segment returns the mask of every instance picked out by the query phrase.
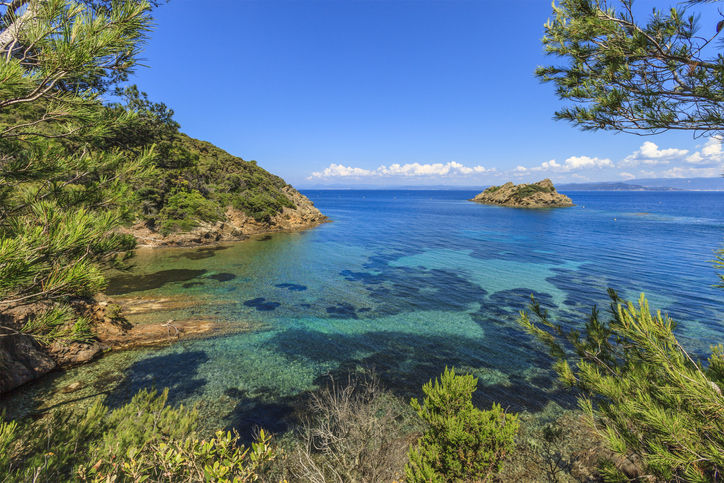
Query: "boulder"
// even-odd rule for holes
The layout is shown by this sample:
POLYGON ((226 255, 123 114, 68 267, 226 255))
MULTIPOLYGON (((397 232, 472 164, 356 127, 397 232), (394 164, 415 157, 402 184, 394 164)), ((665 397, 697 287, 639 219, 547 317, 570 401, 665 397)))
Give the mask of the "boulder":
POLYGON ((33 337, 17 333, 6 328, 0 327, 0 394, 4 393, 51 371, 57 367, 57 363, 48 355, 43 352, 41 347, 33 337))

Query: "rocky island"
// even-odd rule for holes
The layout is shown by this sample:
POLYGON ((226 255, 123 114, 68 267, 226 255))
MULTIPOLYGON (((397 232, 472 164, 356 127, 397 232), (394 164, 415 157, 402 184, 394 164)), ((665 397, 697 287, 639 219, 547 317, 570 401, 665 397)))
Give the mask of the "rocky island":
POLYGON ((491 186, 479 194, 469 201, 512 207, 539 208, 550 207, 566 207, 575 206, 569 197, 557 192, 550 179, 547 178, 543 180, 529 185, 524 183, 517 185, 509 182, 501 186, 491 186))

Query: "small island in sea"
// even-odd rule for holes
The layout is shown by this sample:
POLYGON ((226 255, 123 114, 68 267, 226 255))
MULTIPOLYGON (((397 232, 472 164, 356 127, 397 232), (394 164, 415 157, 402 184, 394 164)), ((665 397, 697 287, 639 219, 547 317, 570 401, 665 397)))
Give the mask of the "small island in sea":
POLYGON ((543 180, 529 185, 524 183, 517 185, 509 182, 501 186, 491 186, 479 194, 469 201, 512 207, 538 208, 543 207, 566 207, 575 206, 572 201, 568 196, 558 193, 549 178, 543 180))

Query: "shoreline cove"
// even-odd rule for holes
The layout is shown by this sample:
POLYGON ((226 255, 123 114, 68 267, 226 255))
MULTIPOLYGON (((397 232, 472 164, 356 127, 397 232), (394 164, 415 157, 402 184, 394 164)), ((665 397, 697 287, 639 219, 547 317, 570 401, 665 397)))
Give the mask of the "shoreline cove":
POLYGON ((644 291, 654 307, 679 321, 678 339, 698 357, 721 335, 724 298, 713 286, 717 273, 708 263, 724 232, 724 193, 653 192, 575 193, 579 206, 564 210, 508 210, 468 202, 473 192, 318 191, 304 192, 335 222, 318 224, 313 230, 254 235, 244 241, 193 247, 139 248, 131 272, 112 272, 107 292, 131 322, 164 328, 166 321, 197 320, 199 325, 221 323, 212 331, 156 347, 111 351, 95 362, 49 375, 0 397, 0 405, 13 414, 42 414, 57 408, 82 409, 99 400, 116 409, 141 389, 169 387, 169 405, 199 408, 203 435, 221 428, 237 428, 248 442, 254 425, 281 436, 293 430, 308 398, 333 380, 344 381, 351 374, 374 369, 384 385, 403 401, 420 397, 422 385, 440 374, 446 365, 478 378, 474 406, 487 409, 494 401, 519 414, 529 427, 517 441, 516 453, 504 472, 532 482, 542 473, 530 441, 540 442, 544 424, 555 423, 565 427, 569 452, 584 461, 589 455, 591 437, 576 408, 575 395, 558 385, 546 352, 520 330, 515 321, 533 295, 566 327, 580 326, 594 304, 605 307, 607 286, 615 287, 629 300, 644 291))

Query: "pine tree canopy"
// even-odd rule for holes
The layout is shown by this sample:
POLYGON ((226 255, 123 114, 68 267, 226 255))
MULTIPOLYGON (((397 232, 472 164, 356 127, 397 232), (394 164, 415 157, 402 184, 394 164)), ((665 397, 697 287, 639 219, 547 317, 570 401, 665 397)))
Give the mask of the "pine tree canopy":
POLYGON ((128 201, 133 197, 127 181, 143 172, 152 157, 152 149, 131 152, 108 146, 104 140, 138 124, 138 115, 132 110, 107 109, 102 106, 99 96, 116 82, 131 73, 151 23, 148 3, 132 0, 116 1, 108 8, 97 8, 68 0, 19 0, 0 3, 0 313, 10 307, 42 300, 51 303, 50 308, 29 324, 27 330, 38 335, 59 334, 58 327, 66 325, 66 335, 73 337, 72 315, 61 303, 69 297, 94 294, 104 286, 103 267, 120 260, 134 244, 132 237, 117 235, 113 230, 129 219, 128 201))
MULTIPOLYGON (((655 477, 659 481, 704 483, 718 480, 724 468, 724 400, 721 389, 724 385, 724 346, 714 346, 706 367, 691 357, 674 336, 675 322, 659 312, 653 313, 642 295, 637 305, 620 300, 614 291, 608 290, 612 299, 611 320, 603 321, 595 307, 583 331, 565 330, 562 325, 555 323, 536 301, 531 305, 534 319, 522 312, 518 323, 546 345, 557 361, 555 368, 564 383, 581 391, 579 403, 597 434, 613 452, 623 458, 636 454, 640 459, 644 477, 655 477)), ((603 466, 606 481, 628 481, 611 462, 603 466)))
POLYGON ((541 81, 553 83, 560 99, 575 103, 555 113, 554 119, 567 120, 585 130, 611 130, 645 135, 671 130, 689 130, 696 136, 721 136, 724 130, 724 60, 717 39, 724 25, 724 18, 706 20, 700 29, 700 17, 690 10, 698 4, 715 3, 707 0, 692 0, 685 5, 663 10, 654 9, 643 23, 636 17, 632 0, 561 0, 552 6, 554 16, 545 26, 545 35, 542 40, 547 54, 562 59, 566 64, 537 67, 536 75, 541 81))

